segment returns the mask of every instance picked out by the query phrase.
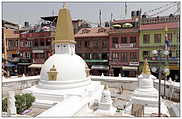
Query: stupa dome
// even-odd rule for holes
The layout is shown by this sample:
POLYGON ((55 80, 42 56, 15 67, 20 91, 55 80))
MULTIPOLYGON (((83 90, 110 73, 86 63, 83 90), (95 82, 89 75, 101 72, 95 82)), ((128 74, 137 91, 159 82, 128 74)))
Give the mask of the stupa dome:
POLYGON ((46 60, 46 61, 42 67, 40 75, 40 83, 39 87, 49 89, 58 89, 67 88, 78 87, 88 85, 90 81, 86 76, 86 68, 85 61, 79 56, 75 54, 74 55, 64 54, 54 54, 46 60), (49 79, 48 72, 50 72, 50 71, 53 66, 54 64, 57 73, 56 76, 56 80, 53 81, 49 79))

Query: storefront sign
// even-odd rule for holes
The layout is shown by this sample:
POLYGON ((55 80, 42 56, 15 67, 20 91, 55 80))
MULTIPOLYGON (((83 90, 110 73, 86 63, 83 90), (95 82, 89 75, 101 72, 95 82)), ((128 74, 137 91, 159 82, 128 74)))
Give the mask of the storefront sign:
POLYGON ((127 43, 129 44, 115 44, 115 48, 129 48, 133 47, 133 44, 131 43, 127 43))
POLYGON ((44 53, 44 51, 42 50, 33 50, 32 53, 44 53))
POLYGON ((132 66, 139 66, 139 62, 129 62, 129 65, 132 66))

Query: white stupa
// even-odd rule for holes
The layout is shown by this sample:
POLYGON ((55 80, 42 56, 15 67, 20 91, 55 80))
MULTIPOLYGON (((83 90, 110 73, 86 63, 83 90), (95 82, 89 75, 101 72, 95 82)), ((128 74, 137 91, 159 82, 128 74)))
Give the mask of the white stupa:
POLYGON ((106 116, 110 116, 115 114, 116 113, 116 109, 113 105, 112 102, 113 102, 111 98, 111 92, 109 90, 108 85, 105 85, 104 92, 103 90, 102 95, 100 103, 99 102, 98 107, 96 111, 94 112, 97 114, 101 114, 106 116))
MULTIPOLYGON (((144 63, 142 74, 138 76, 139 88, 135 90, 131 99, 130 105, 126 108, 125 112, 132 115, 137 116, 150 116, 155 115, 155 117, 158 113, 158 102, 159 98, 158 94, 158 90, 154 88, 153 83, 153 79, 156 79, 156 77, 152 75, 151 74, 149 66, 146 59, 144 63)), ((167 108, 162 101, 162 98, 161 101, 161 113, 164 114, 169 115, 167 108)))
POLYGON ((55 54, 48 58, 43 65, 41 70, 40 77, 40 81, 38 85, 25 90, 23 92, 28 92, 33 94, 37 98, 33 106, 51 107, 55 105, 52 110, 39 115, 39 117, 45 116, 47 117, 72 116, 91 101, 96 99, 100 100, 101 94, 104 86, 100 85, 100 82, 92 82, 89 77, 89 70, 87 65, 83 59, 79 56, 75 54, 75 42, 73 30, 72 21, 69 10, 64 6, 59 12, 56 28, 55 47, 55 54))

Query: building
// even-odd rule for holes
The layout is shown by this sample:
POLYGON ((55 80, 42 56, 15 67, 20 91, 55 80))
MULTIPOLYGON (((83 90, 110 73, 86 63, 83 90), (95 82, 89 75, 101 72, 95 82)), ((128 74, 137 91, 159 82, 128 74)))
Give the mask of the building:
POLYGON ((20 75, 24 75, 22 74, 28 75, 29 70, 28 67, 31 63, 32 62, 31 58, 32 60, 32 54, 31 56, 32 50, 31 51, 32 43, 31 39, 29 39, 27 38, 29 34, 20 33, 20 37, 18 43, 19 41, 19 48, 18 46, 17 51, 19 56, 18 69, 18 74, 20 75))
POLYGON ((140 11, 132 11, 132 19, 120 20, 115 20, 112 22, 112 26, 108 33, 109 33, 109 50, 110 54, 109 61, 110 70, 110 74, 112 74, 115 76, 119 76, 117 75, 121 74, 121 76, 134 76, 138 75, 139 61, 139 25, 140 11), (135 12, 138 14, 133 14, 133 12, 135 12))
POLYGON ((53 51, 52 52, 53 47, 52 46, 52 42, 54 39, 53 35, 52 37, 52 32, 50 31, 46 32, 37 32, 31 33, 31 36, 33 37, 29 37, 32 41, 32 64, 28 67, 31 68, 31 72, 34 73, 31 75, 38 75, 40 72, 41 67, 43 63, 47 60, 48 57, 52 55, 53 51))
MULTIPOLYGON (((157 67, 161 65, 161 62, 163 66, 166 63, 164 62, 168 62, 170 73, 169 77, 170 77, 179 81, 179 70, 180 72, 179 65, 179 46, 180 42, 179 29, 179 16, 167 16, 169 17, 165 17, 147 18, 149 19, 144 18, 143 21, 143 22, 140 28, 140 63, 142 64, 145 58, 149 58, 148 59, 151 65, 151 67, 157 67), (163 55, 161 59, 157 58, 154 58, 153 54, 152 56, 152 50, 165 50, 165 34, 167 34, 167 39, 169 40, 170 46, 169 52, 171 53, 169 55, 166 59, 163 55), (169 29, 167 30, 169 31, 165 31, 165 28, 169 29)), ((156 76, 158 75, 157 73, 156 76)))
POLYGON ((94 28, 83 28, 75 35, 76 43, 77 41, 76 48, 76 53, 82 57, 87 63, 89 67, 91 70, 91 74, 94 75, 100 75, 103 73, 106 75, 110 74, 109 73, 109 37, 108 33, 109 27, 96 27, 94 28))
POLYGON ((17 67, 18 57, 17 53, 18 43, 19 36, 18 32, 19 26, 16 24, 3 20, 2 23, 3 23, 2 26, 2 62, 3 70, 7 73, 9 73, 5 75, 7 76, 16 75, 17 71, 17 67))

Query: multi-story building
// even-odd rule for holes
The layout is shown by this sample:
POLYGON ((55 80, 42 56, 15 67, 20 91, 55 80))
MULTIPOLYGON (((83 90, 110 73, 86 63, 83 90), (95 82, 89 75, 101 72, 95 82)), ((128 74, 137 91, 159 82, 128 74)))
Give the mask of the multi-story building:
POLYGON ((135 76, 138 74, 139 62, 139 21, 138 23, 139 19, 140 11, 132 11, 132 19, 120 20, 115 20, 112 22, 112 26, 110 30, 109 31, 109 48, 110 56, 109 60, 110 70, 110 74, 114 74, 112 75, 117 76, 120 74, 122 75, 120 76, 135 76), (137 15, 133 14, 133 12, 137 12, 137 15))
POLYGON ((87 63, 89 67, 91 70, 91 74, 94 75, 100 75, 103 73, 106 75, 110 74, 109 73, 109 38, 108 33, 109 27, 96 27, 94 28, 82 28, 75 36, 76 42, 76 53, 82 57, 87 63))
POLYGON ((32 57, 31 53, 32 55, 32 49, 31 51, 32 45, 32 40, 27 38, 29 37, 29 34, 27 33, 20 33, 19 44, 19 46, 17 50, 19 55, 20 60, 18 64, 18 74, 20 75, 24 74, 26 75, 28 74, 30 70, 28 68, 29 64, 30 66, 32 62, 32 57))
POLYGON ((173 79, 175 79, 179 80, 179 45, 180 41, 179 34, 179 16, 174 16, 170 15, 169 17, 163 17, 147 18, 143 18, 142 20, 142 24, 140 28, 140 63, 143 64, 144 58, 148 58, 151 67, 156 67, 160 65, 161 67, 161 63, 164 65, 167 59, 168 65, 169 63, 170 74, 169 76, 173 79), (167 35, 169 41, 171 45, 170 48, 170 53, 168 57, 169 58, 162 57, 161 59, 157 58, 154 58, 152 54, 152 50, 165 50, 165 28, 168 28, 167 35))
POLYGON ((17 65, 18 59, 17 50, 16 50, 18 47, 18 41, 19 37, 18 30, 19 26, 16 24, 6 21, 3 20, 2 29, 2 64, 4 72, 6 71, 8 74, 6 75, 16 75, 17 71, 17 65))
POLYGON ((28 38, 31 39, 32 43, 32 49, 31 47, 32 53, 32 64, 28 67, 31 68, 32 75, 36 75, 40 73, 40 70, 42 65, 46 60, 48 57, 52 55, 53 51, 52 42, 54 39, 54 37, 52 35, 53 32, 50 31, 46 32, 39 32, 29 33, 32 35, 28 38))

